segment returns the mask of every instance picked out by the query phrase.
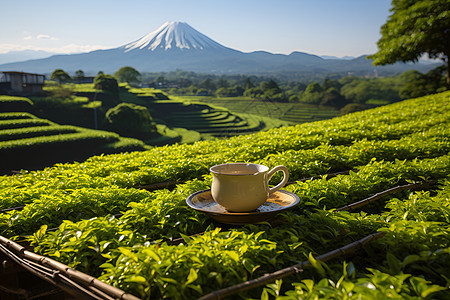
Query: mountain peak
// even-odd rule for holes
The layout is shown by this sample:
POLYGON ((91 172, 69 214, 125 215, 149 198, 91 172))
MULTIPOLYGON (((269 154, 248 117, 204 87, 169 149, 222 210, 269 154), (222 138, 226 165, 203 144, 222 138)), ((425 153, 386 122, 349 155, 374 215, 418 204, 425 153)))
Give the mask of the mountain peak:
POLYGON ((134 50, 146 50, 153 51, 160 50, 164 51, 177 49, 182 50, 195 50, 218 49, 227 49, 227 48, 199 32, 186 23, 182 22, 173 21, 164 23, 161 27, 137 40, 124 46, 126 52, 134 50))

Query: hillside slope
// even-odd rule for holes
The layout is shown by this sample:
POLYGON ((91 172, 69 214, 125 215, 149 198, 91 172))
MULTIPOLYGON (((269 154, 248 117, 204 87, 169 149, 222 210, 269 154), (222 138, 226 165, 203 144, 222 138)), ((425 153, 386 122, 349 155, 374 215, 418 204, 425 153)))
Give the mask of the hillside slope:
POLYGON ((449 299, 448 281, 450 266, 450 109, 450 91, 389 105, 332 119, 219 140, 197 142, 191 145, 176 145, 154 148, 149 151, 91 157, 83 162, 57 165, 42 171, 0 177, 0 209, 22 206, 21 210, 5 211, 0 215, 0 234, 7 237, 28 237, 35 251, 59 261, 142 298, 160 298, 189 299, 209 295, 216 290, 229 287, 305 261, 313 265, 311 269, 302 268, 301 275, 287 277, 273 285, 254 286, 245 284, 250 290, 241 292, 244 297, 259 298, 279 287, 289 300, 306 296, 338 298, 351 293, 352 297, 385 299, 394 295, 399 298, 428 297, 449 299), (231 226, 213 222, 207 215, 187 207, 186 199, 191 193, 211 188, 210 166, 226 162, 253 162, 269 166, 284 165, 289 169, 291 184, 283 189, 300 197, 300 204, 289 211, 281 213, 266 222, 241 226, 231 226), (354 209, 348 206, 376 195, 380 200, 354 209), (316 257, 334 250, 335 256, 325 264, 317 262, 316 257), (364 243, 350 249, 349 244, 365 239, 364 243), (385 190, 394 195, 379 197, 385 190), (171 190, 157 188, 171 186, 171 190))
POLYGON ((31 110, 32 103, 28 98, 9 96, 0 96, 0 155, 1 159, 0 174, 5 174, 15 171, 40 169, 58 163, 80 161, 94 155, 117 153, 131 151, 142 151, 149 148, 140 140, 122 137, 115 133, 74 126, 60 125, 45 119, 39 118, 25 111, 31 110))

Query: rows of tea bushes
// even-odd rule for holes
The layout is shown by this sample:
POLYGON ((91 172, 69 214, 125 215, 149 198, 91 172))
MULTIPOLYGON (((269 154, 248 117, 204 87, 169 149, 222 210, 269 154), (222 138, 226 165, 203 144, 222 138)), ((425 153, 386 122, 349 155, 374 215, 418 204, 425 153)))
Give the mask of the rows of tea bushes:
POLYGON ((153 88, 132 88, 127 85, 121 84, 122 89, 127 89, 128 92, 136 95, 136 97, 141 99, 145 101, 162 100, 168 100, 169 98, 167 94, 161 90, 153 88))
POLYGON ((279 119, 297 124, 322 120, 334 117, 338 115, 338 111, 332 107, 325 107, 300 103, 287 103, 273 102, 265 100, 257 100, 249 98, 232 97, 228 98, 221 98, 199 97, 195 100, 212 105, 223 107, 237 113, 242 112, 279 119))
MULTIPOLYGON (((170 101, 168 96, 160 90, 149 88, 132 88, 122 83, 121 88, 121 101, 133 103, 147 107, 154 121, 160 126, 168 126, 174 133, 178 134, 178 142, 183 143, 192 143, 199 140, 210 140, 216 137, 228 137, 242 134, 246 134, 277 127, 290 125, 289 123, 281 120, 258 116, 239 113, 235 113, 223 108, 216 108, 205 103, 192 102, 178 97, 171 97, 170 101)), ((145 141, 151 145, 156 145, 173 144, 173 138, 168 140, 166 136, 161 139, 145 141)))
POLYGON ((43 126, 25 127, 6 130, 0 130, 0 141, 5 141, 18 139, 38 137, 41 136, 62 134, 65 133, 76 133, 78 129, 77 127, 65 125, 51 125, 47 126, 43 126))
POLYGON ((103 131, 93 130, 72 126, 62 126, 48 120, 38 118, 29 112, 11 111, 25 103, 32 103, 28 98, 8 96, 0 96, 1 107, 0 112, 0 154, 1 158, 0 173, 6 173, 23 168, 42 168, 60 162, 78 160, 83 160, 90 156, 103 153, 116 153, 124 151, 135 151, 147 149, 140 140, 119 137, 117 134, 103 131))
POLYGON ((314 298, 362 298, 374 295, 381 299, 392 297, 445 299, 449 297, 450 243, 450 115, 448 108, 449 92, 394 104, 333 119, 220 140, 198 142, 191 145, 177 145, 154 148, 148 151, 91 157, 84 162, 61 164, 42 170, 0 177, 0 235, 19 240, 27 239, 38 253, 50 257, 144 299, 153 298, 189 299, 203 296, 216 290, 244 282, 306 260, 312 261, 314 267, 264 287, 257 287, 241 293, 242 297, 265 298, 273 294, 281 299, 314 298), (298 206, 263 223, 240 226, 229 226, 213 222, 209 217, 188 207, 185 200, 191 193, 210 188, 212 178, 208 170, 213 164, 242 161, 261 163, 272 167, 281 163, 290 169, 292 184, 284 188, 298 195, 302 201, 298 206), (313 258, 377 232, 385 232, 385 236, 365 246, 362 253, 325 263, 318 262, 313 258), (334 210, 397 186, 426 181, 422 191, 402 191, 365 206, 354 212, 334 210), (172 189, 146 190, 139 187, 171 181, 179 183, 172 189), (302 178, 350 169, 347 175, 298 181, 302 178))
MULTIPOLYGON (((372 207, 367 212, 353 213, 333 213, 331 209, 373 194, 402 182, 407 182, 417 178, 410 170, 423 174, 432 173, 435 178, 445 178, 448 174, 450 159, 446 157, 407 162, 374 162, 362 168, 356 173, 290 185, 287 189, 296 193, 303 199, 301 204, 290 212, 278 216, 268 223, 250 225, 226 230, 203 215, 191 210, 183 202, 189 194, 210 185, 210 178, 200 181, 196 180, 179 186, 173 191, 161 191, 150 193, 141 202, 131 202, 128 209, 120 219, 106 216, 77 222, 65 221, 54 231, 45 232, 45 226, 33 236, 32 240, 40 253, 47 255, 100 278, 123 289, 142 297, 191 298, 277 270, 308 258, 310 252, 315 256, 345 245, 378 230, 389 232, 388 237, 373 246, 365 260, 359 257, 353 262, 355 268, 382 265, 388 254, 402 261, 409 255, 427 255, 421 251, 431 251, 444 262, 437 266, 443 270, 450 266, 447 255, 449 227, 448 181, 441 184, 444 189, 438 192, 437 199, 428 200, 434 204, 433 211, 421 211, 431 205, 416 200, 423 195, 432 196, 422 192, 403 196, 411 202, 403 204, 403 209, 397 206, 399 198, 386 202, 385 209, 372 207), (185 239, 182 245, 172 245, 162 242, 171 240, 180 235, 185 239), (407 228, 425 230, 418 233, 416 239, 408 236, 407 228), (405 210, 409 205, 423 209, 405 216, 405 210), (182 235, 190 235, 205 231, 202 235, 189 238, 182 235), (395 240, 397 235, 406 240, 395 240), (106 273, 99 275, 102 268, 106 273), (447 202, 439 204, 439 199, 447 202), (405 220, 410 220, 405 228, 405 220), (416 215, 420 217, 418 224, 416 215)), ((445 277, 439 277, 431 270, 419 273, 445 289, 445 277)), ((425 262, 418 258, 416 268, 420 268, 425 262)), ((396 271, 386 263, 383 270, 396 271)), ((314 278, 320 277, 320 273, 309 275, 314 278)))
MULTIPOLYGON (((274 129, 267 133, 263 132, 252 135, 240 136, 211 142, 204 141, 189 145, 178 145, 155 148, 143 153, 138 152, 108 156, 97 156, 80 163, 67 165, 61 164, 38 173, 26 174, 8 181, 7 186, 35 185, 35 180, 44 180, 48 184, 62 189, 87 186, 94 187, 114 184, 124 187, 136 186, 168 181, 181 181, 200 177, 208 172, 208 168, 217 163, 241 161, 257 161, 277 155, 281 157, 293 157, 293 151, 311 150, 310 154, 325 152, 321 159, 333 149, 340 146, 344 155, 350 145, 354 151, 360 151, 362 156, 368 150, 367 158, 371 158, 373 152, 380 151, 380 142, 387 141, 394 144, 391 157, 396 155, 396 147, 402 144, 401 139, 410 135, 412 140, 428 137, 427 130, 435 130, 437 135, 436 140, 447 139, 446 131, 449 120, 446 99, 449 97, 445 94, 416 99, 349 115, 334 119, 284 128, 274 129), (362 141, 375 144, 367 149, 357 149, 362 141)), ((403 146, 408 151, 416 151, 415 147, 403 146)), ((418 142, 416 146, 426 146, 425 143, 418 142)), ((345 162, 339 158, 332 165, 340 161, 345 162)), ((270 163, 276 166, 277 160, 270 163)), ((297 156, 304 155, 300 151, 297 156)), ((350 169, 351 165, 343 167, 350 169)), ((293 164, 298 164, 293 159, 293 164)), ((318 159, 317 164, 322 164, 318 159)))
MULTIPOLYGON (((374 159, 382 160, 409 159, 440 156, 446 154, 450 151, 449 128, 436 128, 424 131, 419 135, 408 135, 398 140, 368 141, 364 139, 350 146, 340 146, 320 145, 313 149, 299 150, 288 150, 278 154, 271 154, 263 159, 255 159, 254 162, 272 166, 282 164, 289 168, 291 180, 299 179, 304 177, 352 169, 370 162, 374 159), (443 137, 441 139, 437 138, 440 133, 443 137)), ((34 198, 17 196, 17 190, 22 189, 28 191, 23 195, 28 195, 32 190, 34 196, 43 193, 47 193, 50 186, 62 194, 66 189, 77 188, 100 188, 106 186, 118 186, 125 188, 132 186, 139 180, 143 173, 139 172, 134 173, 130 172, 107 174, 100 176, 77 176, 75 172, 69 177, 57 176, 51 180, 47 176, 45 180, 45 186, 41 186, 35 181, 20 180, 14 184, 2 187, 0 194, 3 200, 0 207, 4 209, 9 207, 26 205, 34 198)), ((187 170, 196 171, 205 169, 215 161, 206 161, 204 166, 198 165, 196 169, 192 169, 192 163, 184 165, 187 170)), ((160 182, 175 177, 160 176, 160 182)), ((203 171, 198 175, 199 179, 207 171, 203 171)), ((33 179, 23 175, 24 179, 33 179)), ((63 202, 70 203, 70 201, 64 200, 63 202)), ((159 170, 168 172, 170 168, 166 170, 159 170)))
MULTIPOLYGON (((223 108, 215 108, 205 104, 191 103, 186 103, 182 101, 168 100, 166 101, 155 101, 149 105, 152 115, 159 120, 174 127, 184 128, 196 131, 202 134, 203 139, 211 139, 211 137, 230 137, 239 134, 247 134, 256 132, 265 129, 269 129, 271 124, 265 124, 272 120, 267 117, 267 120, 260 117, 249 117, 245 114, 237 114, 223 108)), ((274 127, 287 125, 286 122, 279 121, 274 127)))
POLYGON ((12 96, 0 95, 0 112, 30 112, 33 106, 33 102, 30 99, 23 97, 12 96))

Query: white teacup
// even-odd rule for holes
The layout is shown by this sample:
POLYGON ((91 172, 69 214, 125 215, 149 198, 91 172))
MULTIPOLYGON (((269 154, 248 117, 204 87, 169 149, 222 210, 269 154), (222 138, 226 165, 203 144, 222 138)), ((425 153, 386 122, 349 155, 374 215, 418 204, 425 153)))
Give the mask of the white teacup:
POLYGON ((211 193, 213 198, 216 202, 224 207, 229 211, 236 212, 248 212, 256 209, 267 201, 269 195, 277 191, 285 185, 289 176, 286 166, 277 166, 270 170, 267 166, 249 163, 228 163, 211 167, 210 170, 213 175, 213 179, 211 189, 211 193), (279 184, 270 189, 268 183, 270 179, 278 170, 284 173, 283 179, 279 184))

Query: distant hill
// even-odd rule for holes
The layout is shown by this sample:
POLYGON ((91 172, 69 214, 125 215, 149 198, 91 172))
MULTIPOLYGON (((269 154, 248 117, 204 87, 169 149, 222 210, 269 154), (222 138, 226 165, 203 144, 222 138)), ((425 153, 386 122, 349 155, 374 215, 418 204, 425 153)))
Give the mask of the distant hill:
POLYGON ((40 50, 24 50, 22 51, 12 51, 5 53, 0 53, 0 64, 4 64, 14 62, 18 62, 28 60, 46 58, 51 56, 55 54, 53 53, 40 50))
POLYGON ((142 72, 149 72, 172 71, 179 69, 189 71, 222 74, 251 74, 274 72, 292 72, 308 74, 342 73, 346 74, 351 73, 357 75, 372 75, 376 73, 380 75, 385 75, 403 72, 407 70, 414 69, 425 72, 436 66, 432 64, 413 64, 397 63, 392 65, 373 67, 370 60, 363 56, 352 59, 337 59, 329 58, 325 59, 316 55, 299 52, 294 52, 288 55, 258 51, 247 53, 229 48, 218 43, 194 29, 186 23, 178 22, 167 22, 156 30, 135 41, 114 49, 100 50, 78 54, 56 55, 46 58, 4 64, 0 65, 0 71, 20 70, 28 72, 49 73, 60 67, 71 74, 80 69, 87 73, 96 73, 100 70, 111 74, 124 66, 131 66, 142 72))

